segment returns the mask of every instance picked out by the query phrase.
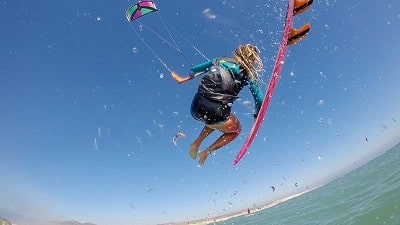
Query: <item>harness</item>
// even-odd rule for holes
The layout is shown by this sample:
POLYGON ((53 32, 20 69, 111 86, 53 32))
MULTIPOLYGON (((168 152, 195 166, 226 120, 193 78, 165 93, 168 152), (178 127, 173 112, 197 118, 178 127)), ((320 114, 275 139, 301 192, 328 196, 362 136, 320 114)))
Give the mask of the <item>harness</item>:
POLYGON ((238 98, 238 95, 241 90, 247 83, 247 78, 246 74, 239 64, 232 58, 222 58, 214 60, 213 64, 204 76, 199 87, 198 92, 203 96, 211 100, 225 104, 231 103, 238 98))

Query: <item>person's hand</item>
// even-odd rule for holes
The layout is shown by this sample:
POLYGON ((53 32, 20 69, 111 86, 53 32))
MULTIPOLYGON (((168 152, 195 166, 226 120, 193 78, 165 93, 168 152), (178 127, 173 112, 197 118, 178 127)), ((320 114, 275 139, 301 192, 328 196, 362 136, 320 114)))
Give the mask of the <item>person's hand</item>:
POLYGON ((171 74, 172 78, 180 84, 182 83, 184 79, 181 77, 176 73, 172 71, 171 70, 171 74))

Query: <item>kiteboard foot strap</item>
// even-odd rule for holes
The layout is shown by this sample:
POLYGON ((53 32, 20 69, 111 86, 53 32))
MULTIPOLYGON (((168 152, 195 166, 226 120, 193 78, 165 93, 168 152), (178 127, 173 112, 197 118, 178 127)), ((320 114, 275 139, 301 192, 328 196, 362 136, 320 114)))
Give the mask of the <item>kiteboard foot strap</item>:
POLYGON ((304 12, 312 5, 313 1, 314 0, 295 0, 293 13, 294 13, 293 15, 295 16, 300 14, 304 12))
POLYGON ((292 28, 290 30, 289 36, 287 44, 290 45, 295 44, 299 42, 306 37, 306 36, 310 30, 310 24, 308 23, 304 25, 300 29, 296 29, 292 28))

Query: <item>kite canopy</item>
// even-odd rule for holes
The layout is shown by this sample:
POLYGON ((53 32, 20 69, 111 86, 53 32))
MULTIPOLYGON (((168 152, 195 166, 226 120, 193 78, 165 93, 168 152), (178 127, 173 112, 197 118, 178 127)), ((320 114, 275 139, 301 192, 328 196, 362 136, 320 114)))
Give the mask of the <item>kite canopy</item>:
POLYGON ((133 5, 127 9, 126 13, 126 17, 129 23, 136 19, 147 14, 158 10, 154 2, 150 1, 139 1, 139 2, 133 5))

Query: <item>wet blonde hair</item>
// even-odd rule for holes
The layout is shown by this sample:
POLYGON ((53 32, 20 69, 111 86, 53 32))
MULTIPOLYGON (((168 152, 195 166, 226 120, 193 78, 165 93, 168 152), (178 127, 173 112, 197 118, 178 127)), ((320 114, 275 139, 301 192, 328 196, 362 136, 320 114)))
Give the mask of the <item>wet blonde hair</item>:
POLYGON ((241 45, 234 51, 234 55, 233 55, 235 59, 246 71, 252 80, 257 81, 259 78, 258 72, 262 71, 263 69, 263 63, 259 55, 259 51, 257 47, 253 45, 249 44, 244 44, 246 45, 241 45))

